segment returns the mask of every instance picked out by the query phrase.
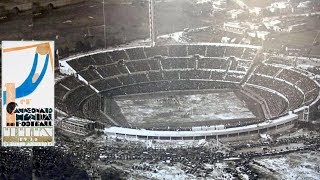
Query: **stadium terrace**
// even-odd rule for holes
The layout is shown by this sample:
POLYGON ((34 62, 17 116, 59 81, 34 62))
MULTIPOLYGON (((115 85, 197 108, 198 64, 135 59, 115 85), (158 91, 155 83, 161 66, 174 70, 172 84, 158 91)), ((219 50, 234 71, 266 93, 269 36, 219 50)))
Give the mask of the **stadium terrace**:
MULTIPOLYGON (((105 129, 105 134, 112 134, 124 139, 130 136, 137 138, 149 138, 149 133, 161 131, 165 136, 158 135, 152 139, 159 140, 181 140, 183 132, 194 134, 185 139, 204 139, 208 137, 200 135, 202 130, 206 133, 211 129, 218 127, 221 138, 232 139, 245 136, 249 138, 258 138, 261 133, 278 133, 290 129, 299 120, 308 121, 312 119, 319 103, 319 84, 308 74, 292 67, 274 65, 267 63, 266 57, 261 54, 259 46, 231 44, 207 43, 203 44, 183 44, 161 45, 152 47, 144 46, 103 50, 71 57, 60 61, 60 72, 69 75, 55 84, 56 102, 60 109, 75 116, 92 120, 96 122, 96 126, 100 128, 111 127, 105 129), (256 116, 252 118, 237 118, 230 116, 230 112, 224 112, 227 119, 213 118, 209 120, 200 119, 210 113, 200 109, 187 110, 183 105, 183 97, 177 97, 182 94, 191 92, 196 93, 210 91, 221 96, 226 92, 232 93, 251 106, 250 111, 256 116), (152 99, 151 94, 159 95, 167 100, 160 106, 164 107, 166 103, 176 106, 178 110, 168 110, 168 113, 162 115, 170 121, 164 121, 159 117, 149 118, 153 115, 137 116, 135 111, 123 113, 126 105, 118 101, 119 97, 125 101, 130 99, 135 103, 152 101, 144 99, 147 97, 152 99), (170 119, 178 115, 182 117, 177 122, 170 119), (264 128, 260 124, 268 123, 268 127, 264 128), (241 132, 236 131, 232 128, 241 128, 241 132), (257 127, 253 131, 251 127, 257 127)), ((144 106, 149 112, 166 113, 154 111, 152 105, 144 106)))

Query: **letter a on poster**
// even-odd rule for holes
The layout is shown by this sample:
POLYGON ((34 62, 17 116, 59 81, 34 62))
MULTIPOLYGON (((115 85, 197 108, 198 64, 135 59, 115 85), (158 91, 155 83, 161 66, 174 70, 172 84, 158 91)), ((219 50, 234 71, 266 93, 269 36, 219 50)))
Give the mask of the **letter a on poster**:
POLYGON ((2 146, 54 146, 54 52, 54 41, 3 41, 2 44, 2 100, 2 113, 1 132, 2 146))

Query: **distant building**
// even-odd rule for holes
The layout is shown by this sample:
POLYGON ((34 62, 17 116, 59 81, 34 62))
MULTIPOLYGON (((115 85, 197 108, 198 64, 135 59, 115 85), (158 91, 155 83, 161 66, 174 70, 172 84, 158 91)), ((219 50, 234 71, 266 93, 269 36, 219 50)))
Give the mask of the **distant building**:
POLYGON ((248 34, 250 37, 257 38, 264 40, 266 40, 268 37, 270 33, 271 32, 265 31, 251 31, 253 32, 248 32, 248 34))
POLYGON ((244 1, 238 0, 231 0, 243 9, 246 10, 250 8, 244 3, 242 2, 244 1))
POLYGON ((258 7, 254 7, 254 8, 249 9, 249 13, 252 14, 257 15, 255 16, 259 16, 261 14, 262 10, 262 9, 258 7))
POLYGON ((287 55, 299 55, 306 54, 308 50, 308 48, 296 45, 285 45, 284 47, 284 51, 285 50, 287 55))
POLYGON ((221 43, 229 43, 229 42, 231 38, 226 37, 222 37, 221 39, 221 43))
POLYGON ((243 22, 241 23, 243 27, 244 26, 247 27, 251 30, 258 30, 262 28, 260 27, 264 26, 260 24, 262 23, 257 23, 247 22, 243 22))
POLYGON ((228 23, 224 23, 223 28, 225 31, 237 34, 245 34, 248 28, 241 25, 240 23, 236 22, 226 22, 228 23))
POLYGON ((236 19, 242 16, 243 14, 244 16, 245 11, 240 9, 236 9, 238 10, 233 10, 227 11, 227 15, 233 19, 236 19))
POLYGON ((303 1, 305 2, 300 2, 298 6, 296 7, 299 9, 308 9, 311 5, 311 1, 303 1))
POLYGON ((305 30, 306 23, 299 23, 301 24, 297 24, 289 26, 288 25, 287 32, 296 32, 300 31, 305 30))
POLYGON ((88 134, 93 131, 95 126, 95 122, 93 121, 83 119, 72 117, 70 118, 68 118, 61 121, 61 128, 66 131, 72 133, 83 136, 88 134))
POLYGON ((275 13, 281 13, 279 14, 289 13, 293 11, 293 9, 291 5, 287 2, 276 2, 274 3, 273 3, 269 6, 267 8, 270 12, 275 13))
POLYGON ((266 29, 271 30, 278 32, 282 31, 282 29, 278 26, 282 23, 281 22, 280 20, 273 20, 271 21, 263 22, 263 23, 266 28, 266 29))

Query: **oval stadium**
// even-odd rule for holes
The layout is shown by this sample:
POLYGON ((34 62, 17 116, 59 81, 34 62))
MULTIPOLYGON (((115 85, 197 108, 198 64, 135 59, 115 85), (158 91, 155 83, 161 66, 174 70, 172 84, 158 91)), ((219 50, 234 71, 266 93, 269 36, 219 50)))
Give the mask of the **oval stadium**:
POLYGON ((262 134, 278 134, 292 128, 297 121, 311 121, 319 104, 319 83, 313 79, 309 72, 289 66, 268 64, 268 60, 274 58, 260 52, 261 47, 249 45, 210 43, 202 44, 178 44, 151 46, 129 47, 97 51, 67 58, 59 61, 61 73, 69 75, 57 80, 55 87, 55 99, 57 107, 73 116, 89 120, 93 123, 75 124, 70 120, 62 125, 68 130, 72 131, 77 128, 77 134, 85 134, 87 124, 88 125, 104 129, 104 133, 109 137, 129 139, 170 140, 221 139, 227 141, 234 141, 238 139, 258 138, 262 134))
POLYGON ((0 100, 3 105, 0 154, 0 180, 13 179, 127 180, 201 180, 205 179, 224 180, 253 180, 268 179, 297 180, 301 179, 320 180, 320 0, 44 0, 0 0, 0 60, 3 96, 0 100), (51 100, 52 114, 42 113, 13 114, 7 102, 16 102, 23 105, 23 111, 38 107, 38 99, 47 104, 46 99, 54 97, 54 108, 51 100), (30 70, 8 73, 7 63, 12 59, 16 62, 28 60, 22 64, 18 63, 16 68, 21 68, 24 63, 30 64, 30 70), (21 87, 27 82, 42 93, 34 93, 24 97, 18 94, 25 94, 21 87), (11 124, 15 116, 24 121, 36 122, 23 129, 11 124), (54 80, 54 90, 45 84, 54 80), (15 47, 15 44, 24 44, 23 47, 15 47), (52 74, 39 75, 54 70, 52 74), (51 52, 45 44, 50 45, 51 52))

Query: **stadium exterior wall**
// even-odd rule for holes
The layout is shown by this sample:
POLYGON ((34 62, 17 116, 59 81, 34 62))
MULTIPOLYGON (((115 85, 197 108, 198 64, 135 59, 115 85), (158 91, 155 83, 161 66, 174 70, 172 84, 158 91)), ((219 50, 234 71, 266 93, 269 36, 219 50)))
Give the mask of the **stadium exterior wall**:
POLYGON ((220 130, 200 131, 156 131, 141 129, 132 129, 128 128, 116 127, 105 128, 104 133, 110 138, 130 139, 155 140, 189 140, 212 139, 222 139, 228 141, 232 141, 236 140, 257 137, 261 134, 276 134, 292 128, 294 124, 298 119, 298 115, 294 114, 289 114, 289 115, 275 119, 277 120, 268 121, 257 124, 220 130))

